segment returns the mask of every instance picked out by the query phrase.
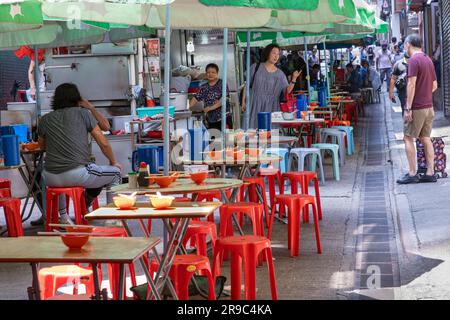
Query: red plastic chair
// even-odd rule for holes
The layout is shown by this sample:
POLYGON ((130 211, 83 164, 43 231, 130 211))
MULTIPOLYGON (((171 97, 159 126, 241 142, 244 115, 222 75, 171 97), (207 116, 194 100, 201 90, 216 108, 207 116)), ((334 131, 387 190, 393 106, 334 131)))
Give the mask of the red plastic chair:
MULTIPOLYGON (((288 248, 290 251, 291 256, 298 256, 300 245, 300 212, 305 208, 311 205, 313 209, 313 214, 317 251, 320 255, 322 253, 320 238, 318 219, 314 196, 298 194, 287 194, 276 196, 276 201, 278 205, 287 206, 288 208, 288 248)), ((272 209, 271 219, 268 233, 270 238, 272 232, 274 213, 274 206, 272 209)))
POLYGON ((62 195, 71 198, 73 202, 75 219, 75 224, 79 225, 83 224, 87 224, 87 222, 84 218, 86 211, 86 205, 84 191, 84 187, 78 187, 56 188, 47 187, 46 192, 46 231, 50 231, 53 229, 48 225, 53 223, 57 224, 58 222, 59 196, 62 195))
MULTIPOLYGON (((20 209, 21 202, 20 199, 14 198, 6 198, 0 197, 0 207, 3 207, 6 223, 9 238, 10 237, 18 237, 24 235, 22 225, 22 221, 20 209)), ((1 191, 10 195, 9 189, 1 189, 7 191, 1 191)))
POLYGON ((1 188, 0 191, 0 198, 9 198, 13 197, 11 195, 11 190, 8 188, 1 188))
MULTIPOLYGON (((222 201, 222 196, 221 192, 216 190, 217 191, 207 191, 198 193, 198 195, 196 201, 199 202, 203 201, 212 202, 215 200, 222 201)), ((211 222, 214 222, 214 215, 212 214, 208 216, 207 220, 211 222)), ((229 198, 231 194, 231 190, 226 190, 227 197, 229 198)), ((201 220, 196 218, 195 218, 192 220, 201 220)))
MULTIPOLYGON (((289 172, 282 174, 282 183, 284 184, 285 179, 289 179, 291 186, 291 194, 298 194, 298 184, 300 184, 301 190, 301 194, 309 194, 309 185, 312 180, 314 184, 316 203, 318 212, 319 220, 322 220, 322 212, 320 194, 319 184, 318 177, 316 172, 306 171, 302 172, 289 172)), ((309 222, 308 212, 306 209, 304 212, 304 218, 305 222, 309 222)))
POLYGON ((262 197, 264 208, 264 212, 266 216, 266 226, 268 223, 268 216, 269 212, 267 202, 266 192, 264 179, 261 175, 256 177, 244 177, 243 180, 244 184, 240 187, 240 201, 245 201, 244 194, 246 189, 248 189, 249 201, 255 203, 260 203, 260 200, 256 191, 259 186, 262 197))
POLYGON ((275 275, 270 240, 261 236, 248 235, 244 236, 230 237, 221 238, 216 242, 216 246, 213 258, 213 262, 214 278, 220 274, 223 254, 229 251, 231 252, 231 265, 230 269, 231 283, 231 300, 241 300, 241 277, 242 263, 244 266, 244 282, 245 290, 244 299, 249 300, 256 300, 256 269, 258 262, 258 257, 263 254, 267 263, 272 296, 272 300, 277 300, 277 292, 275 275))
MULTIPOLYGON (((208 278, 208 300, 216 300, 215 289, 215 284, 208 257, 192 254, 188 254, 186 255, 176 255, 174 258, 173 263, 169 272, 169 276, 173 283, 176 292, 180 300, 189 300, 189 294, 188 290, 190 281, 195 272, 201 271, 208 278)), ((151 263, 150 274, 154 277, 159 265, 155 259, 151 263)))
POLYGON ((357 108, 357 104, 356 102, 354 103, 345 103, 344 106, 344 120, 353 121, 356 127, 358 120, 358 113, 357 108))

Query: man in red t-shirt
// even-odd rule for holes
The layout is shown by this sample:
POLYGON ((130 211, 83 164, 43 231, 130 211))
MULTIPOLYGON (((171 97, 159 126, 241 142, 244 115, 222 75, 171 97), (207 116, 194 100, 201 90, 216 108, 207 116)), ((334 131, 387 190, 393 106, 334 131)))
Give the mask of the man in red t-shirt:
POLYGON ((434 174, 434 149, 430 138, 434 116, 433 103, 432 95, 437 88, 437 83, 435 71, 432 60, 421 50, 422 44, 420 36, 416 34, 412 34, 407 37, 405 41, 405 50, 409 56, 408 70, 407 101, 404 116, 405 125, 404 128, 404 140, 409 166, 409 172, 396 182, 400 184, 404 184, 422 182, 436 182, 436 178, 434 174), (425 148, 427 167, 427 173, 419 178, 416 174, 416 150, 413 140, 419 138, 425 148))

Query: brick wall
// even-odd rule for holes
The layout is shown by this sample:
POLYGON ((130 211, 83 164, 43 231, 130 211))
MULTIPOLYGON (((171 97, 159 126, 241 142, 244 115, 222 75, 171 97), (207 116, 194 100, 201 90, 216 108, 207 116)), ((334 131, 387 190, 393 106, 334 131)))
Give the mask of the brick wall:
POLYGON ((6 102, 13 101, 13 99, 10 94, 10 92, 14 83, 14 79, 22 83, 19 89, 26 89, 29 87, 28 80, 28 75, 29 59, 27 58, 20 59, 16 57, 12 51, 0 51, 0 109, 6 109, 6 102))

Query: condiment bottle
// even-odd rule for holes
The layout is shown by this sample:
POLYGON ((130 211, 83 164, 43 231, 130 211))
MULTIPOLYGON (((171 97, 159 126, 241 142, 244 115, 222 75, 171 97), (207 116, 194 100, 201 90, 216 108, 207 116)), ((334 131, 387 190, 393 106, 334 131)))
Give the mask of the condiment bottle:
POLYGON ((147 187, 149 184, 149 180, 146 178, 149 176, 148 167, 146 163, 141 161, 138 173, 138 178, 137 180, 139 187, 147 187))

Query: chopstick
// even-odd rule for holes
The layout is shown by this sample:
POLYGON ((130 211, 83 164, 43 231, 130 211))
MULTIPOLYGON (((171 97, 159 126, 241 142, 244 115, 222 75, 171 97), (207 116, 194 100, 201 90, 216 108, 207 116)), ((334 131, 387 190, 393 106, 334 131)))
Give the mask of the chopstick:
POLYGON ((86 233, 78 232, 80 233, 74 232, 38 232, 38 235, 47 236, 56 236, 67 235, 86 236, 104 236, 104 234, 102 233, 86 233))
POLYGON ((60 227, 65 227, 82 228, 95 228, 95 226, 85 225, 78 225, 62 224, 49 224, 49 226, 60 227))

